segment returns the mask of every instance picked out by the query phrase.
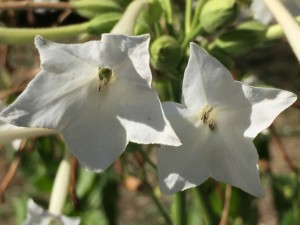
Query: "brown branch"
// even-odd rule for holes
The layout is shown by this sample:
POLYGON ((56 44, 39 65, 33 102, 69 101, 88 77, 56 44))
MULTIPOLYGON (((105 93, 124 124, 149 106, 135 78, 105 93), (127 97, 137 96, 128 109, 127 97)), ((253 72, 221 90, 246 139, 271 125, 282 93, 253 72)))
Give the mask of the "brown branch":
POLYGON ((77 177, 78 163, 77 159, 73 156, 72 155, 71 164, 71 168, 70 183, 69 190, 70 194, 73 204, 76 209, 79 209, 79 202, 78 198, 76 194, 76 185, 77 177))
POLYGON ((279 147, 279 149, 283 157, 283 158, 287 164, 290 170, 296 173, 297 172, 297 168, 293 165, 293 163, 289 157, 287 153, 287 151, 281 139, 277 133, 274 127, 274 125, 271 125, 269 128, 270 131, 272 136, 273 136, 275 141, 279 147))
POLYGON ((224 203, 224 207, 222 213, 221 219, 219 225, 227 225, 228 223, 228 216, 230 207, 231 197, 232 189, 231 185, 227 184, 226 183, 225 199, 224 203))
POLYGON ((21 158, 21 153, 25 148, 26 141, 22 141, 18 151, 14 159, 10 165, 10 166, 5 176, 1 182, 0 185, 0 202, 3 203, 4 201, 4 194, 7 188, 11 182, 16 173, 17 170, 20 164, 21 158))
POLYGON ((60 9, 71 9, 73 8, 71 4, 67 2, 48 3, 48 2, 36 2, 26 1, 17 1, 19 2, 13 1, 9 1, 11 2, 0 2, 0 10, 21 10, 30 9, 41 8, 60 9))

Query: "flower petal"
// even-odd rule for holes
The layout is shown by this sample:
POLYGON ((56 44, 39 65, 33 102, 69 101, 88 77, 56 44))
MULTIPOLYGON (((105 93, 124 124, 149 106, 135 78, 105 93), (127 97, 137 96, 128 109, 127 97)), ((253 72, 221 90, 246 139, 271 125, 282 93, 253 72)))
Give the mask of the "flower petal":
POLYGON ((178 104, 169 102, 164 102, 162 105, 165 113, 172 126, 182 143, 180 147, 162 146, 158 153, 158 168, 159 180, 161 191, 167 194, 171 194, 175 192, 193 187, 205 181, 209 176, 209 166, 205 161, 209 152, 205 151, 200 152, 200 150, 206 150, 200 147, 203 146, 207 146, 207 142, 208 134, 206 129, 200 129, 193 124, 196 122, 192 112, 178 104))
POLYGON ((80 45, 64 45, 47 41, 38 36, 35 41, 41 56, 42 70, 30 83, 26 89, 13 104, 1 113, 7 121, 18 126, 41 127, 59 130, 63 135, 70 149, 78 159, 81 164, 92 171, 101 171, 107 168, 117 156, 123 152, 129 140, 139 143, 160 143, 176 145, 181 144, 164 115, 157 95, 150 87, 151 77, 148 48, 149 36, 131 37, 123 35, 103 35, 103 40, 99 42, 90 42, 80 45), (113 70, 114 78, 99 91, 99 81, 98 70, 99 66, 107 66, 113 70))
POLYGON ((214 107, 223 105, 226 100, 227 92, 232 93, 235 92, 231 90, 231 86, 233 86, 233 80, 231 75, 227 69, 216 59, 207 53, 194 43, 190 43, 190 56, 188 64, 184 74, 183 84, 182 91, 183 96, 182 99, 182 103, 191 109, 196 109, 203 105, 207 103, 214 107))
POLYGON ((219 114, 219 120, 227 124, 227 126, 239 133, 242 133, 245 137, 250 138, 255 138, 257 134, 269 126, 280 113, 291 105, 296 101, 297 97, 294 93, 291 92, 273 88, 260 88, 252 87, 246 84, 239 82, 235 82, 239 89, 235 93, 243 92, 243 94, 239 94, 234 97, 235 101, 232 105, 222 109, 219 114), (239 95, 239 100, 237 97, 239 95))
POLYGON ((158 143, 168 145, 172 145, 176 146, 181 145, 181 143, 172 128, 162 111, 162 108, 156 92, 150 88, 141 87, 137 86, 133 86, 126 82, 122 82, 122 84, 118 90, 120 98, 122 98, 120 109, 118 114, 118 118, 123 126, 126 130, 128 140, 137 143, 149 144, 152 143, 158 143))
POLYGON ((29 199, 27 205, 27 217, 23 224, 24 225, 36 225, 47 224, 51 224, 54 222, 55 224, 66 225, 79 225, 80 223, 80 219, 78 218, 74 218, 68 217, 61 215, 54 215, 45 210, 38 205, 31 199, 29 199))
POLYGON ((123 35, 113 34, 103 34, 101 42, 102 42, 101 48, 102 58, 104 66, 108 67, 114 70, 115 75, 117 79, 124 80, 131 82, 137 85, 144 85, 151 86, 152 77, 149 62, 149 46, 150 36, 148 35, 135 36, 135 37, 123 35))
POLYGON ((170 103, 166 105, 164 102, 163 107, 167 117, 171 122, 183 145, 178 147, 163 146, 158 154, 158 168, 161 190, 168 194, 194 187, 204 182, 207 178, 211 177, 219 181, 225 182, 241 189, 255 196, 260 197, 265 194, 261 186, 257 166, 258 160, 258 156, 254 147, 250 140, 243 139, 240 135, 232 134, 227 127, 225 131, 222 126, 218 125, 214 131, 211 131, 208 126, 202 124, 197 127, 193 125, 193 118, 187 110, 179 108, 170 103), (172 113, 167 113, 172 110, 172 113))

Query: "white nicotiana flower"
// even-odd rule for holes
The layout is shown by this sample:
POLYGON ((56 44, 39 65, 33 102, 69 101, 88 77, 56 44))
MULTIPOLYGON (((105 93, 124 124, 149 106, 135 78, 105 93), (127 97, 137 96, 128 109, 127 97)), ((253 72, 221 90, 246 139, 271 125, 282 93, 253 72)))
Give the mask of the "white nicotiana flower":
POLYGON ((61 215, 55 215, 45 210, 38 205, 31 199, 29 199, 27 205, 27 216, 25 221, 22 225, 79 225, 80 223, 80 219, 78 218, 72 218, 61 215))
MULTIPOLYGON (((253 0, 251 4, 251 10, 253 14, 254 19, 258 20, 259 21, 264 24, 270 24, 270 23, 275 21, 275 20, 272 14, 266 5, 263 0, 253 0)), ((300 2, 297 0, 280 0, 290 12, 291 14, 295 16, 299 16, 300 14, 300 2)))
POLYGON ((222 182, 225 182, 241 189, 255 196, 263 196, 264 192, 260 183, 258 168, 258 156, 253 141, 257 134, 270 125, 277 115, 293 103, 296 99, 296 95, 290 92, 272 88, 255 88, 241 82, 233 80, 229 71, 214 58, 192 43, 190 47, 191 51, 189 61, 184 75, 182 104, 167 102, 162 104, 165 113, 182 143, 182 146, 176 147, 163 146, 160 150, 158 156, 158 168, 161 190, 167 194, 197 186, 210 177, 222 182))
POLYGON ((50 128, 60 131, 63 135, 70 149, 82 165, 93 171, 102 171, 108 167, 116 157, 122 153, 129 141, 146 144, 153 143, 159 143, 167 145, 180 145, 180 142, 164 115, 160 102, 156 93, 151 87, 152 78, 150 69, 148 48, 149 42, 149 35, 133 37, 113 34, 104 34, 101 41, 93 41, 82 44, 59 44, 48 41, 39 36, 34 40, 40 54, 42 71, 35 77, 16 101, 0 114, 9 122, 18 126, 50 128))

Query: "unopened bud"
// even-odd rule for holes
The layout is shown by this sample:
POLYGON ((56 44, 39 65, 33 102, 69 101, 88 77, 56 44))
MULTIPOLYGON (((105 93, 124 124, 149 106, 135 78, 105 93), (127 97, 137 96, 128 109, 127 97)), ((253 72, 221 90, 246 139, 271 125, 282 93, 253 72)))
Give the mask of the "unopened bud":
POLYGON ((201 12, 200 17, 200 22, 203 28, 206 32, 211 33, 218 29, 223 27, 229 24, 234 21, 238 13, 238 7, 235 0, 208 0, 204 5, 201 12))
POLYGON ((179 42, 174 38, 166 35, 160 37, 153 42, 150 49, 152 66, 153 65, 156 69, 167 71, 173 69, 178 65, 180 58, 181 50, 179 42))

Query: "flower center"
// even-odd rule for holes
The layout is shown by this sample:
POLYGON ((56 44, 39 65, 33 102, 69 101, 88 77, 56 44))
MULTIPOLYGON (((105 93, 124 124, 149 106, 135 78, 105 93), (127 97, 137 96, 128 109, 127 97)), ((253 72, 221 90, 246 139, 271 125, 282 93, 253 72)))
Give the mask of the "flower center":
POLYGON ((111 69, 103 67, 99 67, 98 71, 99 81, 99 87, 98 91, 101 92, 102 89, 110 83, 108 82, 110 82, 113 75, 113 73, 111 69))
POLYGON ((208 127, 213 131, 215 129, 216 125, 215 121, 216 117, 217 110, 215 109, 211 106, 207 104, 202 108, 201 107, 200 114, 200 119, 204 124, 208 124, 208 127))

